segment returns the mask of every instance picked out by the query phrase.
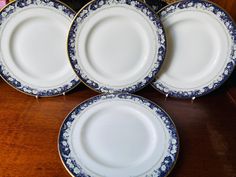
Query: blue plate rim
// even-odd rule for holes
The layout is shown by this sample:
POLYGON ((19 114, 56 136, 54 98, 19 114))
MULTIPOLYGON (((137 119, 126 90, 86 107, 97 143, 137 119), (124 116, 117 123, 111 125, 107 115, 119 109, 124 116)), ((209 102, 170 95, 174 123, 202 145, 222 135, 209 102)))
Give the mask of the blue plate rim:
POLYGON ((86 4, 76 15, 71 25, 68 35, 67 48, 70 62, 74 70, 77 74, 81 81, 87 86, 93 90, 100 93, 120 93, 124 92, 129 93, 134 93, 143 88, 151 82, 159 71, 164 60, 166 52, 166 40, 165 33, 164 29, 160 20, 154 11, 145 3, 138 0, 93 0, 86 4), (154 65, 153 65, 150 73, 141 81, 130 86, 119 89, 112 87, 102 85, 91 79, 84 73, 82 68, 78 65, 76 54, 76 44, 75 46, 76 38, 75 40, 77 30, 80 25, 89 15, 90 11, 95 11, 100 8, 101 8, 105 5, 113 5, 116 4, 128 5, 132 6, 147 16, 152 22, 156 28, 156 32, 158 37, 158 46, 157 54, 154 65))
POLYGON ((200 89, 186 90, 181 91, 173 89, 155 79, 154 80, 151 84, 153 88, 164 94, 168 97, 174 97, 184 99, 194 99, 197 97, 203 96, 208 94, 212 92, 218 88, 229 78, 233 71, 235 67, 236 59, 236 27, 235 23, 228 13, 218 5, 212 2, 207 1, 203 0, 188 0, 184 1, 178 1, 168 5, 160 10, 157 14, 162 18, 170 14, 175 12, 176 10, 181 9, 180 10, 188 8, 203 8, 216 16, 218 15, 219 19, 222 21, 226 28, 229 33, 232 40, 231 53, 225 68, 224 69, 224 70, 214 81, 200 89))
POLYGON ((68 141, 69 141, 69 133, 68 133, 71 129, 73 122, 80 113, 81 115, 86 108, 100 101, 116 99, 132 101, 136 103, 141 104, 154 111, 158 119, 162 121, 170 136, 169 142, 166 155, 161 163, 158 167, 155 166, 151 172, 147 172, 147 177, 151 176, 164 177, 168 175, 171 172, 175 165, 179 154, 180 144, 179 136, 175 125, 173 121, 169 115, 159 106, 153 102, 147 99, 137 95, 126 93, 115 93, 111 94, 101 94, 88 99, 81 103, 77 106, 67 115, 62 124, 59 131, 58 138, 58 150, 59 156, 63 164, 66 169, 72 176, 77 177, 93 177, 88 175, 72 156, 68 141))
MULTIPOLYGON (((15 78, 15 76, 10 74, 10 73, 7 68, 2 61, 3 59, 0 55, 0 75, 3 80, 12 87, 18 91, 19 91, 28 95, 38 97, 52 97, 62 95, 70 91, 77 86, 80 82, 79 78, 77 76, 71 80, 67 83, 55 88, 45 89, 28 86, 28 84, 15 78)), ((64 3, 60 1, 54 0, 16 0, 9 3, 3 8, 0 11, 0 29, 5 20, 6 20, 13 14, 17 11, 32 5, 35 6, 39 6, 53 8, 60 11, 62 13, 72 20, 76 14, 74 10, 64 3)))

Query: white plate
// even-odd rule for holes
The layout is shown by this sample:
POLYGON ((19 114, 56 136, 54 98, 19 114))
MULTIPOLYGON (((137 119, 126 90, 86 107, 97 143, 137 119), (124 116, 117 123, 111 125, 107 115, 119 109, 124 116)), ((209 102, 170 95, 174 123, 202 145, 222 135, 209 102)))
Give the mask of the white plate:
POLYGON ((134 92, 142 88, 150 82, 154 78, 160 67, 164 58, 165 52, 165 38, 163 28, 155 13, 148 8, 146 4, 133 0, 99 0, 97 1, 92 1, 79 12, 76 16, 71 27, 68 39, 68 51, 71 63, 74 69, 80 78, 85 84, 99 92, 134 92))
POLYGON ((72 20, 75 14, 75 12, 60 2, 47 0, 21 0, 9 4, 0 13, 1 18, 0 31, 0 74, 7 82, 15 88, 28 94, 38 96, 52 96, 59 95, 75 87, 79 82, 78 78, 71 67, 68 58, 66 51, 66 44, 67 34, 72 20))
POLYGON ((82 103, 71 112, 64 121, 61 127, 58 145, 60 156, 64 165, 73 176, 80 177, 128 177, 135 176, 140 177, 153 176, 164 177, 171 171, 177 159, 179 148, 179 141, 176 129, 174 124, 170 118, 163 110, 153 103, 141 97, 128 94, 112 94, 108 95, 100 95, 92 98, 82 103))
POLYGON ((165 61, 153 84, 154 87, 170 96, 185 98, 197 97, 206 94, 220 86, 230 75, 234 68, 236 57, 236 28, 231 18, 221 9, 212 3, 203 1, 181 1, 168 6, 163 9, 158 13, 166 31, 167 39, 167 53, 165 61))

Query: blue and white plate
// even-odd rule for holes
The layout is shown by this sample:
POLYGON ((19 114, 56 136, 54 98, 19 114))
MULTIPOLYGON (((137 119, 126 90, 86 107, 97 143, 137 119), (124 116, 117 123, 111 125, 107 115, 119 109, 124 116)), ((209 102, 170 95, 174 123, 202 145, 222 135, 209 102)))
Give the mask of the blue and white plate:
POLYGON ((66 49, 66 43, 67 35, 71 22, 75 15, 74 11, 62 3, 54 0, 18 0, 9 4, 1 10, 0 15, 0 74, 5 81, 13 87, 20 91, 30 95, 43 97, 60 95, 74 88, 80 81, 70 65, 66 49))
POLYGON ((140 177, 164 177, 169 174, 176 162, 179 150, 179 140, 176 128, 170 117, 159 107, 152 102, 139 96, 131 95, 124 92, 119 94, 109 94, 96 96, 82 103, 73 110, 65 119, 60 129, 58 147, 61 160, 70 174, 76 177, 129 177, 133 176, 140 177))
POLYGON ((232 72, 235 66, 236 58, 236 25, 228 14, 218 6, 207 1, 197 0, 187 0, 183 1, 177 2, 167 6, 158 13, 160 17, 166 32, 167 40, 167 53, 165 61, 161 69, 152 85, 158 90, 168 96, 183 98, 193 98, 205 95, 219 87, 225 82, 232 72))
POLYGON ((166 48, 166 42, 163 28, 158 17, 156 15, 145 3, 134 0, 99 0, 91 2, 78 12, 71 26, 68 39, 68 50, 70 61, 75 71, 81 80, 89 87, 99 92, 111 93, 120 92, 134 92, 146 86, 155 76, 158 72, 165 56, 166 48))

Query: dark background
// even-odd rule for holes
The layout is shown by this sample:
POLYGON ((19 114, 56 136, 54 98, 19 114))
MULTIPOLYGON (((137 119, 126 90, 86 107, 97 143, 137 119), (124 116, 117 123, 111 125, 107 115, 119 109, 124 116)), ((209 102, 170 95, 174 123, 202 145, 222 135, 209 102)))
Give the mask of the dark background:
MULTIPOLYGON (((70 177, 61 162, 57 150, 57 137, 61 123, 70 110, 83 101, 98 94, 81 84, 74 90, 66 95, 52 98, 43 98, 37 99, 23 94, 8 86, 5 82, 0 79, 0 177, 70 177)), ((193 102, 189 100, 182 100, 171 98, 166 99, 163 95, 159 93, 149 86, 136 94, 146 97, 159 105, 169 113, 176 125, 180 136, 181 146, 178 162, 170 175, 172 177, 236 177, 236 75, 235 71, 230 78, 221 88, 206 96, 197 99, 193 102)), ((213 0, 227 10, 232 17, 236 20, 236 4, 235 0, 213 0)), ((71 0, 66 2, 78 10, 86 2, 71 0)))

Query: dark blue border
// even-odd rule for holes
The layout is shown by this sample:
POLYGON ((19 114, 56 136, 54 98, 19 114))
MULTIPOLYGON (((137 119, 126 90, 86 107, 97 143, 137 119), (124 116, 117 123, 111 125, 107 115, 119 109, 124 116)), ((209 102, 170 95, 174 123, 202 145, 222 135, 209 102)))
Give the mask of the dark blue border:
POLYGON ((67 45, 68 45, 68 51, 71 64, 73 68, 79 77, 81 81, 85 83, 89 87, 99 92, 106 93, 117 93, 124 92, 133 93, 141 89, 151 82, 155 77, 158 72, 159 71, 165 57, 166 49, 166 42, 165 33, 162 25, 160 20, 155 13, 155 12, 150 9, 145 3, 135 0, 96 0, 98 1, 93 1, 86 5, 82 10, 78 12, 73 22, 69 33, 67 45), (102 85, 91 79, 85 74, 83 70, 80 66, 77 60, 80 60, 76 56, 77 49, 76 46, 76 36, 80 26, 83 25, 84 20, 93 12, 106 6, 118 5, 127 5, 133 7, 142 13, 149 18, 156 28, 156 33, 158 37, 158 43, 159 49, 158 47, 155 63, 152 67, 150 73, 141 81, 136 83, 131 86, 119 89, 102 85))
POLYGON ((157 118, 161 120, 164 124, 169 133, 170 137, 168 148, 166 155, 160 166, 156 167, 150 172, 150 176, 164 177, 169 174, 175 164, 177 160, 179 149, 179 139, 177 131, 175 126, 173 122, 167 113, 162 110, 162 109, 152 102, 142 97, 125 93, 118 93, 120 94, 115 94, 99 95, 89 99, 79 105, 67 116, 62 125, 59 133, 58 146, 60 156, 64 164, 68 170, 73 176, 78 177, 90 177, 76 161, 71 152, 70 146, 69 145, 70 133, 73 123, 78 117, 84 111, 90 106, 100 101, 116 99, 132 101, 147 107, 155 112, 157 116, 157 118))
POLYGON ((214 14, 221 20, 227 29, 232 41, 231 52, 229 59, 229 61, 224 69, 224 70, 213 82, 206 86, 201 89, 197 89, 189 91, 190 90, 182 91, 174 90, 165 85, 157 80, 155 80, 152 84, 153 87, 164 94, 170 96, 170 97, 174 97, 186 99, 192 98, 192 99, 208 94, 221 86, 229 77, 233 71, 235 66, 236 60, 236 26, 234 22, 230 16, 222 9, 218 6, 212 3, 202 0, 187 0, 183 1, 177 2, 167 6, 160 11, 158 15, 159 15, 161 19, 165 17, 170 14, 174 13, 177 10, 182 10, 188 8, 193 8, 191 7, 202 9, 214 14))
MULTIPOLYGON (((29 95, 34 96, 45 97, 61 95, 69 91, 79 84, 80 82, 78 78, 79 77, 76 77, 68 83, 62 86, 52 89, 43 89, 33 88, 26 85, 28 84, 19 81, 13 76, 9 73, 7 69, 1 61, 4 59, 0 58, 0 74, 3 79, 10 85, 16 89, 29 95)), ((12 15, 16 12, 22 10, 20 9, 26 8, 29 6, 40 6, 44 7, 53 8, 60 11, 67 16, 72 20, 75 16, 75 12, 71 9, 62 3, 58 1, 52 0, 18 0, 11 3, 4 7, 0 13, 0 29, 8 19, 12 15)))

